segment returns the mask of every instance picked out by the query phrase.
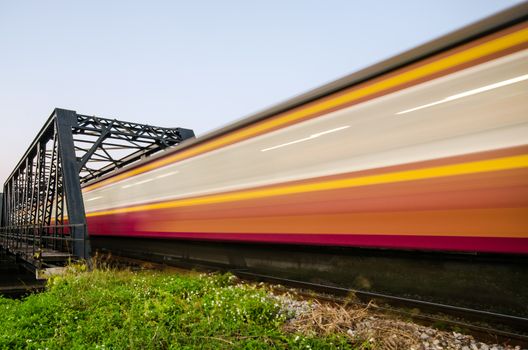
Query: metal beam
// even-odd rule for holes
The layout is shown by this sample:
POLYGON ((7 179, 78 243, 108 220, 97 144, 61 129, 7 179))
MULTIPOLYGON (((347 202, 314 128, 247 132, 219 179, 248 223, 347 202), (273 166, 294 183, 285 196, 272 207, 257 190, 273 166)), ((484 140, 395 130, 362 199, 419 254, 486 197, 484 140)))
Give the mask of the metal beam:
POLYGON ((0 226, 3 226, 4 211, 3 200, 3 193, 0 192, 0 226))
POLYGON ((72 111, 60 109, 55 109, 57 132, 59 143, 59 149, 60 159, 62 166, 62 177, 68 214, 68 222, 72 227, 72 234, 74 241, 73 254, 78 257, 87 258, 90 253, 87 244, 87 240, 88 236, 86 228, 86 220, 79 175, 79 165, 75 153, 75 148, 73 140, 72 128, 77 125, 77 120, 76 113, 72 111))
POLYGON ((90 251, 82 191, 82 186, 89 181, 94 181, 121 168, 194 136, 193 130, 180 128, 165 128, 117 120, 77 114, 74 110, 55 109, 27 150, 5 183, 0 208, 0 221, 2 241, 12 248, 22 247, 33 256, 41 256, 44 248, 65 251, 73 258, 89 259, 90 251))

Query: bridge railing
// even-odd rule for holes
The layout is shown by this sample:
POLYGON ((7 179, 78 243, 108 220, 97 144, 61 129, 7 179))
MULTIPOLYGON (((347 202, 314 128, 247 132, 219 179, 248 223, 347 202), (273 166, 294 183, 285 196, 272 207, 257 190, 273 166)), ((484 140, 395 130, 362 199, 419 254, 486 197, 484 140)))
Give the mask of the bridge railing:
POLYGON ((0 227, 0 245, 5 249, 17 255, 19 255, 25 260, 32 263, 37 267, 62 265, 71 259, 75 258, 74 249, 75 243, 81 241, 86 241, 82 238, 75 238, 73 234, 74 230, 79 229, 86 230, 86 224, 69 224, 63 225, 55 224, 47 226, 38 225, 12 226, 0 227))

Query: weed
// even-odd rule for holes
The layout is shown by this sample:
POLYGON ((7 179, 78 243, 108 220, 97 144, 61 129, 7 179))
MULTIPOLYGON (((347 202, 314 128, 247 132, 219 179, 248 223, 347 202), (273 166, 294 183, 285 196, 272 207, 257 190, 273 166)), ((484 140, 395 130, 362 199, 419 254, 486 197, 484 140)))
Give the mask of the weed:
MULTIPOLYGON (((234 283, 231 275, 175 275, 164 272, 137 272, 107 269, 98 269, 88 272, 81 266, 74 265, 64 276, 56 276, 49 280, 46 291, 20 300, 13 300, 0 297, 0 349, 269 349, 332 349, 353 348, 349 338, 333 334, 308 336, 286 331, 283 326, 286 321, 276 301, 268 297, 267 291, 252 285, 234 283)), ((363 344, 357 347, 367 348, 363 344)))

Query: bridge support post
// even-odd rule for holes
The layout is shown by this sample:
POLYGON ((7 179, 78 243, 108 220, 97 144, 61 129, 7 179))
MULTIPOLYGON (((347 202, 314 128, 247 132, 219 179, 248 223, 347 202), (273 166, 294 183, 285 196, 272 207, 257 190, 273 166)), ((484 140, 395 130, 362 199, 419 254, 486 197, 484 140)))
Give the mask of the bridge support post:
POLYGON ((59 144, 62 169, 62 178, 64 189, 68 219, 68 223, 71 227, 73 240, 73 252, 75 256, 84 259, 88 259, 90 255, 88 236, 86 225, 85 209, 82 197, 78 163, 76 156, 72 128, 77 126, 77 116, 75 111, 60 109, 55 109, 55 115, 57 132, 59 139, 59 144))

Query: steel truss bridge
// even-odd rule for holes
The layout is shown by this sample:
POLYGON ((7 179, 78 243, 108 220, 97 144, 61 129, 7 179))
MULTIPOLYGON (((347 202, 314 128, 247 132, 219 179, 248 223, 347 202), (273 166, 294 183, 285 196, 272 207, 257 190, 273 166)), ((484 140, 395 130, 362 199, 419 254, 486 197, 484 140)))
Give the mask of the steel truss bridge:
POLYGON ((136 123, 79 114, 73 110, 55 109, 5 182, 0 200, 0 245, 38 269, 61 264, 71 259, 88 259, 90 255, 89 235, 87 230, 85 211, 81 190, 83 185, 97 180, 123 167, 194 137, 194 133, 191 129, 158 127, 136 123))

